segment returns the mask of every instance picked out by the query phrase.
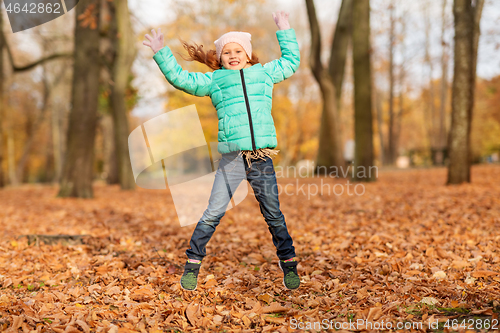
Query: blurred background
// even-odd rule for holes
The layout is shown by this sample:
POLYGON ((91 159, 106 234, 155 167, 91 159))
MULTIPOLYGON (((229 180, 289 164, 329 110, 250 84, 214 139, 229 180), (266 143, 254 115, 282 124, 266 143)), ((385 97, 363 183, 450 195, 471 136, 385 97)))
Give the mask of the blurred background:
MULTIPOLYGON (((184 61, 180 55, 186 55, 179 39, 204 45, 205 50, 214 49, 213 41, 227 31, 235 30, 251 32, 253 49, 262 64, 281 57, 275 33, 277 29, 270 13, 280 10, 288 11, 291 26, 296 32, 301 52, 300 69, 289 79, 275 86, 272 111, 277 131, 279 155, 275 159, 275 165, 287 166, 313 161, 320 165, 345 165, 354 160, 354 145, 366 146, 355 137, 355 65, 353 61, 354 30, 363 31, 362 23, 369 23, 369 43, 370 69, 365 76, 360 70, 357 77, 370 82, 371 93, 363 95, 372 118, 363 118, 373 126, 370 135, 373 164, 383 168, 447 166, 452 118, 454 65, 454 0, 370 0, 370 20, 357 19, 352 1, 328 0, 247 1, 241 0, 199 1, 163 0, 84 0, 65 15, 37 27, 13 34, 2 2, 1 72, 0 155, 0 186, 14 186, 24 183, 61 183, 61 196, 92 197, 92 191, 78 190, 88 185, 78 183, 79 179, 119 184, 124 189, 134 188, 127 145, 128 134, 142 123, 163 113, 192 104, 196 105, 207 142, 217 141, 217 116, 209 97, 194 97, 177 90, 168 84, 152 57, 151 49, 141 44, 146 33, 161 27, 167 45, 172 49, 180 65, 186 70, 207 72, 211 70, 203 64, 184 61), (327 81, 317 80, 327 74, 327 81)), ((472 163, 498 163, 500 150, 500 4, 496 0, 471 2, 484 5, 480 14, 474 108, 470 120, 470 158, 472 163)))

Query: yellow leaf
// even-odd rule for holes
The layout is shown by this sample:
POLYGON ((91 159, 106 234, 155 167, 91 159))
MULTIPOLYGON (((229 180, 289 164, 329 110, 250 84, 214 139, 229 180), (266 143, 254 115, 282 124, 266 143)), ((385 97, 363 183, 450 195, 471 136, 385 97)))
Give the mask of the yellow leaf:
POLYGON ((258 299, 265 302, 265 303, 269 304, 273 299, 274 298, 270 295, 266 293, 266 294, 259 295, 257 298, 258 299))

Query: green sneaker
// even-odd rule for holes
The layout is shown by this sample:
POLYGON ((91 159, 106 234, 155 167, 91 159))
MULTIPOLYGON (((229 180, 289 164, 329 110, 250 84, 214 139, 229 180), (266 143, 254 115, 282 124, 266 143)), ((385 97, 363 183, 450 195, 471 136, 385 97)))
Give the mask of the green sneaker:
POLYGON ((289 259, 284 261, 280 260, 279 262, 279 266, 281 270, 282 270, 284 274, 283 281, 284 286, 288 289, 291 290, 299 288, 300 284, 300 279, 297 272, 297 261, 294 259, 289 259))
POLYGON ((188 260, 185 265, 184 270, 184 272, 181 278, 180 282, 182 289, 186 290, 191 291, 195 290, 197 286, 197 279, 199 271, 201 266, 201 262, 197 263, 192 263, 188 260))

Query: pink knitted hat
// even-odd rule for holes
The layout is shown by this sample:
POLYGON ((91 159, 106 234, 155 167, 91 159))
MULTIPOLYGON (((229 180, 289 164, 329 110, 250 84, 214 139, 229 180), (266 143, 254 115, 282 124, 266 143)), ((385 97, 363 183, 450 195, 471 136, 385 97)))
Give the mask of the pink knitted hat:
POLYGON ((252 54, 251 35, 250 33, 244 32, 232 31, 234 32, 229 32, 223 35, 218 39, 214 43, 216 47, 216 55, 218 60, 220 61, 220 57, 224 46, 228 43, 234 42, 240 44, 243 48, 250 59, 252 54))

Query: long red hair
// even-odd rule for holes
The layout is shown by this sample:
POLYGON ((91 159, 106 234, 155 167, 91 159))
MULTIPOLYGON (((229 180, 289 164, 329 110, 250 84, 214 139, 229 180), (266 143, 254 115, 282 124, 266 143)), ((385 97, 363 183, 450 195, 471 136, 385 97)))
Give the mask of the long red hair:
MULTIPOLYGON (((217 70, 223 67, 221 63, 216 56, 216 51, 212 49, 205 52, 203 49, 203 45, 198 45, 195 43, 192 45, 180 39, 181 43, 188 53, 188 57, 181 56, 184 60, 191 61, 197 61, 206 65, 213 70, 217 70)), ((249 59, 250 64, 254 65, 260 62, 256 54, 252 51, 252 59, 249 59)))

